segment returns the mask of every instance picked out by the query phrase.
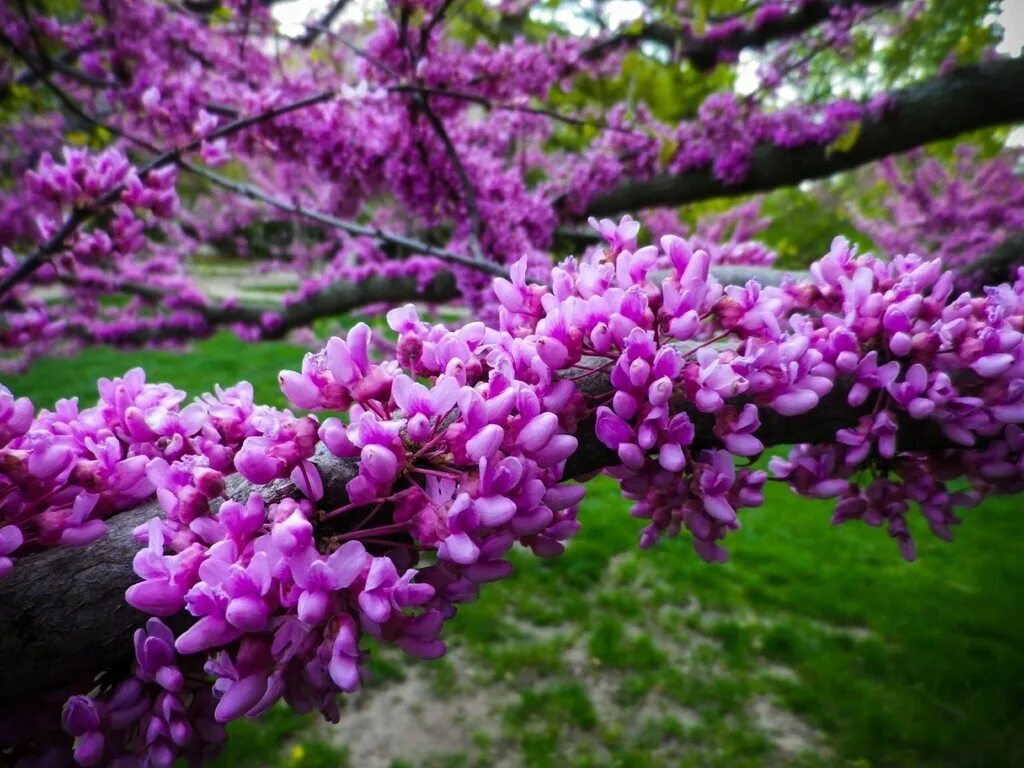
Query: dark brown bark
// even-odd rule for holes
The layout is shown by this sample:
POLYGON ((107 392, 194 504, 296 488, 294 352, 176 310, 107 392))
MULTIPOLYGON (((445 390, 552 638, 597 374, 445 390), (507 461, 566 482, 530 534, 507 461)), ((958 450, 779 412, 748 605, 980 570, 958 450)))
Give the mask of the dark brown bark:
POLYGON ((603 216, 661 206, 674 206, 702 200, 764 191, 794 185, 806 180, 821 178, 930 143, 980 129, 1024 121, 1024 56, 961 67, 946 75, 927 80, 894 93, 891 104, 881 116, 865 119, 854 144, 848 151, 832 150, 828 146, 810 145, 795 148, 761 145, 756 148, 746 176, 739 183, 729 184, 716 178, 710 169, 688 171, 680 174, 663 174, 646 181, 628 181, 592 200, 586 215, 603 216))
POLYGON ((1008 237, 989 254, 973 262, 962 267, 959 271, 965 276, 977 280, 979 284, 988 285, 993 285, 1006 281, 1013 281, 1016 277, 1016 272, 1019 267, 1024 266, 1024 234, 1018 233, 1008 237))

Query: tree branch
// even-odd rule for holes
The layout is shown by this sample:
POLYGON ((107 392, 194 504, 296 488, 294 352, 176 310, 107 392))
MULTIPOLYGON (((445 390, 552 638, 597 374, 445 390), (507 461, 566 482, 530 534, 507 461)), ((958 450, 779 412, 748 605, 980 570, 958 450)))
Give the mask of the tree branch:
POLYGON ((929 143, 984 128, 1024 121, 1024 56, 961 67, 949 74, 925 81, 893 93, 891 103, 880 116, 865 118, 855 144, 846 152, 819 145, 790 148, 762 144, 755 149, 746 177, 736 184, 728 184, 716 178, 710 169, 694 170, 675 175, 663 174, 647 181, 628 181, 590 201, 586 214, 598 216, 661 206, 672 206, 703 200, 769 190, 827 176, 929 143))
POLYGON ((479 261, 484 261, 480 240, 481 226, 475 187, 469 177, 464 164, 440 117, 430 107, 428 97, 424 94, 420 94, 417 99, 417 103, 440 140, 459 179, 470 221, 470 247, 474 257, 479 261))
POLYGON ((678 59, 689 60, 698 71, 714 70, 724 54, 735 54, 745 49, 760 49, 777 40, 797 36, 828 20, 833 12, 854 7, 882 7, 895 4, 901 0, 813 0, 798 5, 784 15, 755 25, 743 25, 720 37, 693 37, 682 30, 663 23, 649 23, 636 30, 622 32, 589 48, 583 55, 586 60, 593 60, 623 45, 633 45, 639 42, 655 42, 670 49, 679 48, 678 59))
POLYGON ((328 28, 333 21, 341 12, 350 0, 337 0, 316 24, 306 25, 306 30, 304 34, 295 40, 296 44, 303 47, 309 47, 315 42, 322 32, 328 28))
MULTIPOLYGON (((413 301, 442 304, 459 296, 454 275, 448 271, 440 271, 423 285, 419 276, 401 276, 371 275, 357 282, 337 282, 279 311, 274 306, 190 304, 186 307, 193 310, 207 323, 207 331, 211 333, 222 327, 238 324, 259 328, 261 339, 281 339, 293 330, 311 325, 316 319, 338 316, 369 305, 381 303, 395 305, 413 301), (280 321, 269 327, 263 327, 264 315, 280 311, 280 321)), ((160 325, 156 320, 153 330, 128 329, 120 336, 78 325, 67 328, 68 334, 88 342, 133 346, 156 342, 198 338, 208 334, 198 333, 193 326, 160 325)), ((164 301, 169 297, 165 291, 144 284, 125 282, 116 284, 116 289, 123 293, 140 296, 148 301, 164 301)), ((81 285, 81 281, 63 281, 81 285)))
MULTIPOLYGON (((22 707, 37 697, 86 681, 87 688, 95 672, 120 666, 127 668, 132 652, 131 635, 145 618, 124 603, 124 590, 138 580, 132 569, 132 558, 139 547, 130 534, 137 525, 160 512, 157 504, 151 502, 108 519, 108 534, 97 543, 78 549, 57 548, 23 558, 8 577, 0 580, 0 680, 0 714, 8 707, 22 707)), ((854 409, 847 404, 847 385, 841 380, 812 413, 788 418, 762 408, 759 437, 765 445, 832 442, 838 429, 852 426, 872 405, 854 409)), ((593 417, 577 425, 578 449, 566 464, 566 478, 584 478, 619 461, 615 453, 595 438, 593 417)), ((334 458, 321 446, 314 460, 324 480, 325 499, 320 505, 328 509, 346 504, 345 484, 358 472, 358 460, 334 458)), ((952 448, 935 421, 912 421, 899 430, 900 451, 932 451, 952 448)), ((607 373, 593 372, 604 360, 584 358, 580 367, 565 372, 590 399, 605 396, 613 391, 607 373)), ((299 493, 290 481, 277 481, 265 487, 253 487, 236 475, 229 478, 228 497, 243 501, 254 489, 270 502, 299 493)), ((688 403, 682 405, 696 426, 695 449, 718 445, 713 433, 714 417, 700 412, 688 403)))
MULTIPOLYGON (((76 208, 53 235, 0 281, 0 298, 21 281, 30 276, 46 263, 48 259, 62 249, 66 241, 80 225, 119 199, 126 187, 120 183, 101 196, 89 208, 76 208)), ((138 176, 143 179, 152 171, 170 164, 179 162, 183 154, 196 150, 206 141, 211 141, 228 136, 274 118, 327 100, 335 95, 333 91, 325 91, 239 119, 218 128, 205 137, 199 138, 161 154, 139 169, 138 176)))
POLYGON ((961 274, 985 285, 992 285, 1015 279, 1017 267, 1024 266, 1024 233, 1017 233, 1006 238, 1003 242, 987 255, 961 268, 961 274))

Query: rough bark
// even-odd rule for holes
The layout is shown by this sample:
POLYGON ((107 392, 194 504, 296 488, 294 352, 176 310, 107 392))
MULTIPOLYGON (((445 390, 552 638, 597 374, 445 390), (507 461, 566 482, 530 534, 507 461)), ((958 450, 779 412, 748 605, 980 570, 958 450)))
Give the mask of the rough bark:
POLYGON ((1008 237, 987 255, 961 268, 960 273, 975 280, 984 285, 992 285, 1007 281, 1013 281, 1016 277, 1016 272, 1019 267, 1024 266, 1024 233, 1018 233, 1008 237))
MULTIPOLYGON (((154 500, 109 518, 107 534, 95 543, 81 548, 56 548, 38 553, 22 560, 10 575, 0 580, 0 704, 0 714, 50 692, 90 679, 96 672, 121 666, 127 669, 133 654, 132 635, 148 617, 128 605, 123 597, 126 589, 138 580, 132 568, 133 556, 141 547, 132 535, 135 528, 163 512, 154 500)), ((338 506, 346 502, 345 484, 359 471, 355 461, 339 461, 321 446, 314 460, 323 478, 325 490, 324 504, 338 506)), ((228 478, 227 497, 243 502, 256 490, 270 503, 298 494, 293 483, 284 479, 257 488, 236 474, 228 478)), ((181 616, 176 623, 188 623, 188 616, 181 616)))
POLYGON ((844 152, 815 144, 790 149, 766 144, 756 147, 747 175, 738 183, 728 184, 716 178, 710 169, 694 170, 678 174, 662 174, 645 181, 627 181, 612 190, 593 199, 588 207, 587 215, 603 216, 661 206, 672 206, 708 199, 770 190, 824 177, 927 144, 974 130, 1024 121, 1024 56, 961 67, 946 75, 927 80, 894 93, 891 104, 880 116, 865 119, 853 146, 844 152))

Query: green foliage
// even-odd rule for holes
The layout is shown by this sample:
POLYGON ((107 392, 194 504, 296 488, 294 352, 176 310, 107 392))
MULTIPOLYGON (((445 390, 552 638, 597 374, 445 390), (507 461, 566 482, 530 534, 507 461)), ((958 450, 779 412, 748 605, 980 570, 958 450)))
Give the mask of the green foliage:
POLYGON ((1000 37, 992 21, 999 8, 999 0, 958 0, 954 2, 931 0, 925 12, 907 24, 902 34, 893 39, 890 44, 876 53, 876 61, 882 66, 883 82, 889 87, 933 73, 950 53, 955 53, 958 64, 967 64, 979 61, 983 53, 997 43, 1000 37))
POLYGON ((50 407, 60 398, 78 397, 83 406, 95 404, 97 397, 96 382, 98 378, 123 375, 130 367, 141 366, 146 370, 148 381, 171 382, 193 397, 212 390, 215 384, 229 386, 245 379, 253 383, 257 402, 282 407, 288 406, 277 384, 278 370, 299 366, 304 349, 282 342, 246 343, 226 331, 209 339, 196 343, 192 352, 154 350, 137 351, 127 354, 119 350, 103 347, 91 349, 69 362, 65 359, 40 359, 25 374, 6 377, 4 384, 18 396, 29 395, 37 407, 50 407))
POLYGON ((229 725, 227 746, 221 756, 210 763, 210 768, 255 768, 259 766, 287 768, 348 768, 349 762, 346 750, 319 739, 309 737, 310 718, 296 713, 285 705, 275 707, 258 719, 242 719, 229 725))

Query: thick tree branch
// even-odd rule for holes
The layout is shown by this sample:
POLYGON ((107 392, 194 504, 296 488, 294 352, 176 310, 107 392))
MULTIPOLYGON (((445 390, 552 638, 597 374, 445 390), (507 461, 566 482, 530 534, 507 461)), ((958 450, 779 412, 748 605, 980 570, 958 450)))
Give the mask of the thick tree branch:
POLYGON ((679 205, 696 201, 769 190, 827 176, 932 142, 953 137, 974 130, 1024 121, 1024 56, 961 67, 946 76, 936 77, 893 93, 891 103, 881 116, 865 119, 853 146, 845 152, 816 144, 794 148, 763 145, 756 148, 746 176, 737 184, 728 184, 716 178, 710 169, 694 170, 675 175, 663 174, 646 181, 628 181, 591 201, 586 214, 600 216, 652 207, 679 205))
POLYGON ((719 37, 696 37, 663 23, 649 23, 636 30, 630 30, 614 35, 588 49, 584 54, 584 59, 593 60, 621 46, 647 41, 657 43, 671 49, 678 49, 677 58, 690 61, 697 70, 705 71, 713 69, 723 57, 747 49, 760 49, 778 40, 797 36, 828 20, 833 12, 853 7, 878 8, 896 4, 900 0, 812 0, 798 5, 784 15, 759 24, 738 26, 734 31, 719 37))
MULTIPOLYGON (((409 302, 443 303, 457 298, 459 294, 453 273, 441 271, 423 284, 418 276, 391 277, 384 275, 371 275, 357 282, 340 282, 332 284, 295 303, 280 309, 280 320, 271 326, 264 327, 264 315, 278 311, 274 306, 222 305, 189 302, 186 306, 202 317, 210 334, 223 327, 238 324, 260 328, 262 339, 280 339, 295 329, 309 326, 317 319, 339 316, 373 304, 396 305, 409 302)), ((89 342, 131 346, 163 341, 193 340, 204 335, 191 325, 166 324, 154 318, 153 330, 130 329, 118 331, 119 323, 108 332, 79 325, 68 327, 67 334, 89 342)), ((151 302, 167 301, 166 291, 140 283, 124 282, 111 287, 122 293, 138 296, 151 302)), ((96 283, 97 287, 104 287, 104 283, 96 283)), ((81 286, 81 281, 70 281, 81 286)))
MULTIPOLYGON (((110 518, 108 535, 96 543, 80 549, 56 549, 29 556, 17 564, 12 574, 0 581, 0 680, 0 715, 7 707, 21 707, 35 698, 85 680, 101 670, 127 666, 132 654, 131 635, 145 618, 124 603, 124 590, 138 580, 132 569, 132 557, 139 547, 130 534, 137 525, 160 512, 152 502, 110 518)), ((871 404, 855 409, 847 404, 845 383, 841 381, 813 412, 797 417, 784 417, 762 408, 759 437, 767 446, 797 442, 832 443, 836 430, 854 425, 871 404)), ((579 450, 567 462, 566 477, 584 478, 618 462, 616 454, 597 440, 592 418, 578 425, 579 450)), ((358 471, 358 461, 336 459, 321 448, 314 460, 323 477, 326 496, 321 506, 330 509, 346 503, 345 485, 358 471)), ((934 421, 914 421, 899 431, 900 450, 932 451, 953 448, 934 421)), ((585 395, 598 399, 613 391, 606 373, 588 373, 605 361, 595 358, 582 361, 583 367, 566 372, 585 395)), ((255 489, 270 501, 298 493, 290 481, 280 481, 257 489, 235 475, 229 481, 228 496, 242 501, 255 489)), ((684 404, 697 429, 696 448, 716 446, 712 417, 684 404)))
POLYGON ((287 307, 282 315, 282 323, 264 334, 264 338, 281 338, 292 330, 310 325, 316 319, 341 315, 369 305, 382 303, 396 305, 412 301, 439 303, 450 301, 458 296, 454 274, 443 270, 421 286, 418 276, 393 277, 374 275, 355 283, 339 283, 329 286, 303 301, 287 307))
POLYGON ((1016 278, 1016 269, 1024 265, 1024 233, 1017 233, 1006 238, 1003 242, 987 255, 961 268, 961 274, 985 285, 992 285, 1016 278))

